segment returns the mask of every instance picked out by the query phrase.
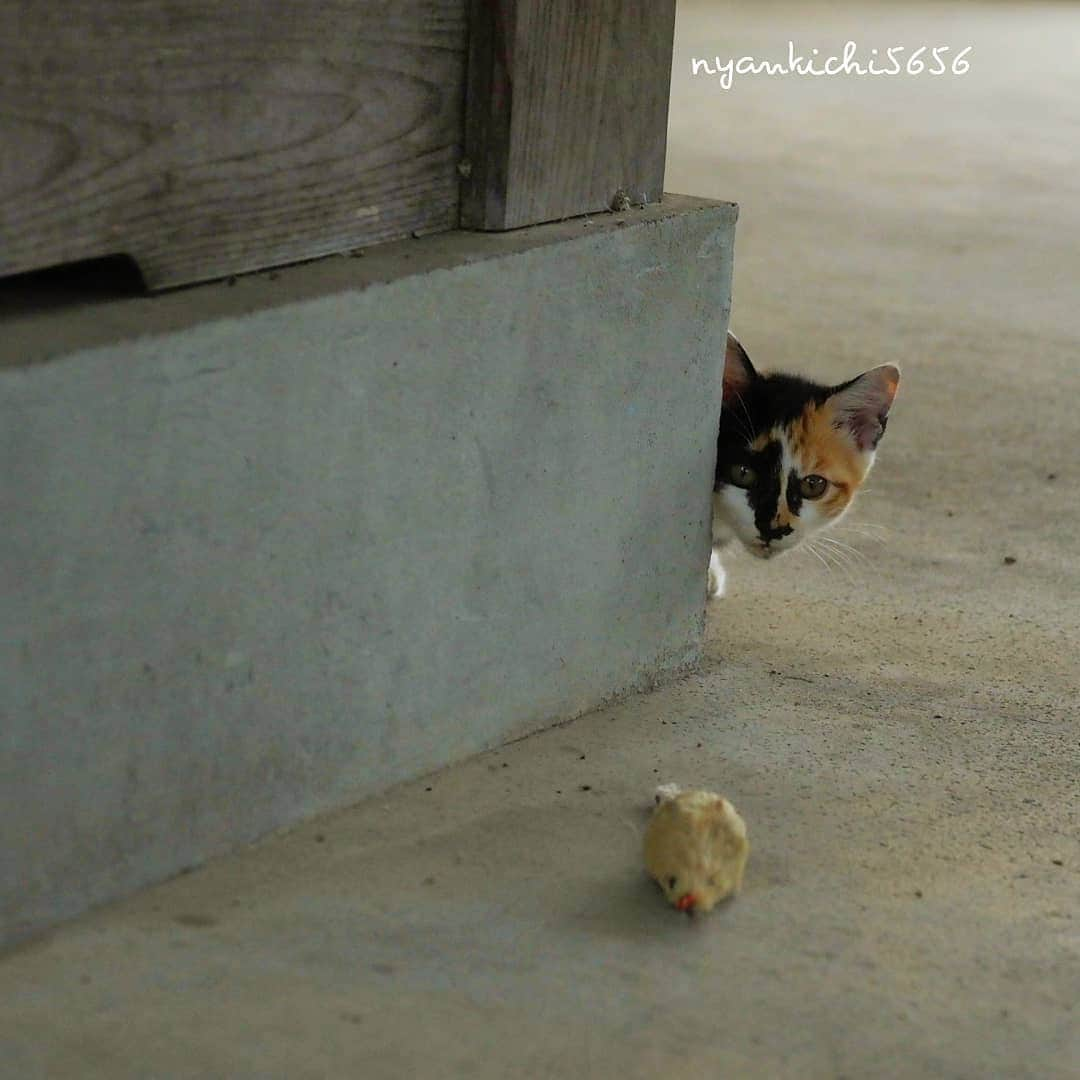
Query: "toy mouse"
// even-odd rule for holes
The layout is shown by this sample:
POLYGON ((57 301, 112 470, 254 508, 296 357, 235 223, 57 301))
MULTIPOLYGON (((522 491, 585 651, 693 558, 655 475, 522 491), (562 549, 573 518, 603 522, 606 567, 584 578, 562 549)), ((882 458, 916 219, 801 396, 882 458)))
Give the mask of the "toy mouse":
POLYGON ((679 910, 689 913, 710 911, 716 903, 740 891, 749 848, 745 823, 730 802, 717 794, 702 790, 682 791, 674 784, 660 786, 656 792, 656 803, 644 839, 644 855, 647 872, 660 886, 669 902, 679 910))

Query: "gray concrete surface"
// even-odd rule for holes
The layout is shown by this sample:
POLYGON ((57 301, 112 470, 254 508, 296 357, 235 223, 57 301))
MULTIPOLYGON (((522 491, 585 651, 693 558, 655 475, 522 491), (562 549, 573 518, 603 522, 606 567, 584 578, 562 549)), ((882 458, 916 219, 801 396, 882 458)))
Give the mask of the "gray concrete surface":
POLYGON ((701 674, 438 773, 77 922, 0 962, 0 1072, 13 1077, 539 1077, 910 1078, 1063 1080, 1077 1076, 1080 987, 1077 662, 1080 561, 1077 256, 1080 210, 1073 107, 1080 91, 1069 43, 1080 40, 1080 14, 1066 6, 857 7, 712 9, 680 4, 680 44, 773 54, 794 34, 811 44, 854 37, 866 47, 926 39, 977 42, 971 80, 933 85, 747 80, 733 98, 675 81, 670 184, 742 202, 734 322, 756 358, 840 376, 881 361, 902 365, 905 382, 868 492, 838 537, 862 552, 850 567, 827 570, 807 554, 766 563, 731 558, 728 597, 712 607, 701 674), (642 806, 657 779, 719 785, 745 813, 753 845, 744 896, 697 923, 668 910, 639 867, 642 806))
POLYGON ((681 670, 699 658, 704 621, 700 564, 707 555, 712 444, 730 289, 735 206, 688 201, 517 233, 511 238, 437 237, 236 283, 58 313, 47 305, 13 320, 0 382, 3 603, 0 607, 0 941, 21 935, 294 822, 595 706, 611 695, 681 670), (80 329, 97 344, 73 349, 80 329))

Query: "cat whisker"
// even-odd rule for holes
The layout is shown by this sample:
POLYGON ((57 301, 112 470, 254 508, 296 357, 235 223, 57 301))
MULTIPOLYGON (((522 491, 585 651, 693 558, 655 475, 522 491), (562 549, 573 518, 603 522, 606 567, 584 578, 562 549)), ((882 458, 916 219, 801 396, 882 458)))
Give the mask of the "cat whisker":
POLYGON ((747 445, 752 444, 754 436, 752 432, 738 415, 730 412, 729 410, 726 417, 727 422, 730 423, 737 435, 746 441, 747 445))
POLYGON ((887 542, 890 534, 886 527, 867 523, 843 522, 833 528, 835 533, 850 532, 869 541, 882 543, 887 542))
POLYGON ((858 560, 865 564, 871 561, 865 554, 854 547, 832 537, 823 536, 818 539, 836 549, 838 553, 842 553, 852 560, 858 560))
POLYGON ((814 549, 827 561, 830 566, 843 569, 843 563, 834 552, 820 545, 820 537, 814 541, 814 549))
POLYGON ((852 556, 850 551, 843 549, 837 541, 829 539, 826 537, 819 537, 817 542, 825 545, 825 550, 830 552, 842 561, 850 561, 852 556))
POLYGON ((833 536, 829 535, 819 535, 817 539, 826 541, 862 555, 857 549, 843 541, 837 539, 833 536))
POLYGON ((840 570, 852 584, 858 583, 851 571, 850 560, 846 558, 842 552, 834 548, 828 547, 819 548, 817 545, 828 538, 818 537, 812 543, 811 550, 815 551, 820 557, 830 565, 840 570))
POLYGON ((740 424, 740 429, 748 443, 753 441, 753 421, 746 404, 741 393, 736 392, 733 396, 741 409, 743 418, 745 418, 745 425, 740 424))
POLYGON ((843 518, 836 527, 839 529, 850 529, 856 531, 862 531, 868 534, 876 533, 881 534, 888 534, 890 531, 888 527, 880 524, 851 518, 843 518))
POLYGON ((753 441, 753 434, 748 430, 739 417, 730 415, 729 420, 736 434, 745 441, 748 447, 753 441))
POLYGON ((746 420, 748 427, 752 429, 753 426, 751 417, 744 399, 740 392, 736 392, 734 396, 740 407, 746 420))
POLYGON ((854 584, 866 584, 865 572, 873 561, 862 552, 841 543, 830 537, 818 537, 818 541, 825 541, 828 545, 826 549, 843 562, 849 571, 849 580, 854 584))
POLYGON ((824 558, 814 545, 813 541, 806 540, 803 544, 801 549, 804 549, 818 559, 827 570, 831 570, 832 569, 830 565, 824 558))

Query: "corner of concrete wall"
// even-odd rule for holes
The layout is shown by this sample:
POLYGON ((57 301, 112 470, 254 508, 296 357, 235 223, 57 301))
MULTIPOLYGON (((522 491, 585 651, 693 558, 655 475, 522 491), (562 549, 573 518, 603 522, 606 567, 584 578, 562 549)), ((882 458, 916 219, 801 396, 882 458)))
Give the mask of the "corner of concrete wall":
POLYGON ((693 662, 701 642, 720 367, 730 299, 734 206, 677 199, 649 212, 541 227, 505 238, 456 234, 286 272, 272 285, 210 286, 101 311, 22 320, 0 356, 0 445, 3 449, 0 636, 0 940, 9 941, 294 822, 573 714, 693 662))

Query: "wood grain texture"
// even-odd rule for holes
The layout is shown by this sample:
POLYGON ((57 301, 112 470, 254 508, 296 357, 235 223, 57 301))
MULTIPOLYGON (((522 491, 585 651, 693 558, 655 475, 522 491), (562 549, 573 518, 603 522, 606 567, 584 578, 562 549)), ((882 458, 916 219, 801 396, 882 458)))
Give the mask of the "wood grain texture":
POLYGON ((409 234, 457 226, 466 42, 465 0, 326 0, 317 4, 274 0, 0 0, 0 275, 108 254, 130 254, 152 289, 305 259, 409 234))
POLYGON ((619 188, 635 202, 658 201, 662 193, 676 0, 472 0, 465 153, 472 170, 462 189, 462 225, 495 231, 606 209, 619 188))

